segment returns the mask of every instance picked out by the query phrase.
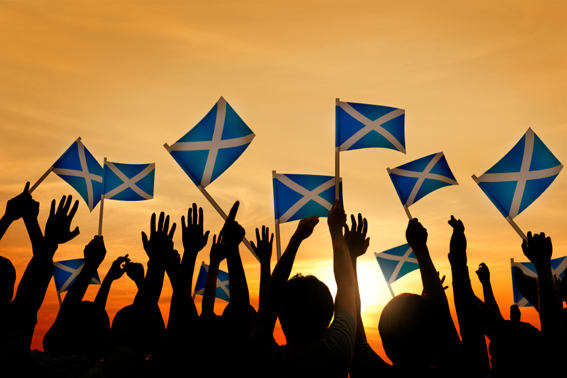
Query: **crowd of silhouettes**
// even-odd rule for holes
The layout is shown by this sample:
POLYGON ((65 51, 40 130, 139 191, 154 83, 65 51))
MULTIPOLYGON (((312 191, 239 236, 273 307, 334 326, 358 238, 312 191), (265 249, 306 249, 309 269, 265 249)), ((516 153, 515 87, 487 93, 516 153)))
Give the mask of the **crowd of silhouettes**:
POLYGON ((272 272, 271 267, 273 236, 265 226, 256 230, 256 242, 251 245, 261 264, 259 308, 251 307, 249 290, 239 250, 246 231, 236 220, 239 203, 234 204, 221 231, 213 236, 209 266, 200 315, 193 300, 192 283, 197 256, 207 244, 210 234, 205 230, 203 211, 195 203, 181 219, 183 254, 174 249, 173 237, 177 226, 164 213, 151 215, 149 235, 142 231, 142 245, 148 257, 146 273, 142 264, 130 261, 128 255, 116 258, 105 277, 93 302, 82 300, 91 279, 106 256, 104 237, 95 236, 84 248, 84 266, 66 295, 53 324, 43 339, 43 352, 30 349, 38 314, 54 271, 53 259, 59 245, 69 241, 80 233, 72 223, 79 204, 69 196, 52 202, 48 219, 43 231, 38 223, 39 204, 28 194, 29 182, 23 192, 7 202, 5 214, 0 220, 0 239, 14 220, 23 219, 30 238, 33 254, 15 292, 16 272, 9 259, 0 256, 0 377, 348 377, 546 377, 566 377, 567 359, 565 337, 566 314, 561 297, 567 298, 567 279, 560 280, 552 274, 550 262, 552 255, 552 240, 543 233, 528 236, 521 246, 524 254, 536 267, 537 280, 516 269, 515 276, 519 290, 539 312, 542 331, 521 320, 521 312, 515 304, 510 309, 510 320, 505 319, 494 297, 488 267, 482 262, 476 272, 483 288, 483 301, 473 293, 467 262, 467 245, 464 223, 451 216, 448 224, 454 230, 448 247, 454 300, 459 327, 458 333, 451 316, 443 282, 431 258, 427 244, 428 232, 416 218, 409 221, 405 236, 417 259, 423 287, 422 295, 406 293, 395 296, 384 308, 377 326, 386 353, 392 364, 386 362, 367 344, 357 277, 357 260, 369 247, 368 224, 361 214, 350 216, 350 227, 341 202, 336 201, 328 214, 327 223, 332 244, 333 268, 337 291, 334 300, 328 287, 315 276, 291 275, 295 258, 303 241, 311 235, 320 218, 314 216, 302 219, 272 272), (125 274, 134 281, 138 290, 133 302, 116 313, 111 324, 105 308, 112 282, 125 274), (214 314, 214 306, 219 264, 226 259, 229 274, 230 302, 221 315, 214 314), (164 321, 158 304, 166 274, 173 288, 168 321, 164 321), (287 344, 278 346, 273 335, 277 318, 281 325, 287 344))

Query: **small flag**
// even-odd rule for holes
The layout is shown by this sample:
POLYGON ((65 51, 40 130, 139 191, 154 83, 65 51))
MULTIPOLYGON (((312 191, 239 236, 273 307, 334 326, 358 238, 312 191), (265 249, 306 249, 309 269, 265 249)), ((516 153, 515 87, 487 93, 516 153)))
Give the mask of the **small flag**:
POLYGON ((166 147, 172 156, 196 185, 204 188, 216 179, 238 159, 252 141, 255 135, 222 96, 208 114, 193 128, 173 145, 166 147))
MULTIPOLYGON (((219 269, 218 271, 216 291, 216 297, 224 300, 228 302, 230 301, 229 278, 229 274, 219 269)), ((196 283, 194 291, 194 294, 204 295, 204 293, 209 267, 209 265, 202 263, 196 283)))
POLYGON ((436 190, 445 186, 458 184, 450 169, 442 151, 416 160, 393 169, 388 169, 388 172, 400 199, 403 204, 408 207, 426 195, 436 190))
MULTIPOLYGON (((525 275, 528 276, 533 277, 537 279, 537 272, 535 267, 533 263, 529 262, 515 262, 511 259, 513 291, 514 297, 514 303, 520 307, 533 307, 527 299, 523 296, 521 294, 517 286, 514 272, 514 268, 518 268, 522 270, 525 275)), ((567 268, 567 256, 554 259, 550 260, 553 275, 563 279, 565 271, 567 268)))
MULTIPOLYGON (((275 216, 279 223, 283 223, 302 219, 311 216, 327 217, 335 199, 335 176, 330 176, 291 174, 279 174, 273 173, 273 184, 275 216)), ((340 199, 342 202, 342 181, 340 187, 340 199)))
POLYGON ((104 166, 103 194, 105 199, 109 199, 127 201, 135 201, 152 199, 154 192, 155 170, 155 163, 149 164, 124 164, 105 161, 104 166))
POLYGON ((405 244, 380 253, 375 253, 375 256, 387 283, 389 285, 405 275, 419 268, 419 266, 415 255, 409 244, 405 244))
POLYGON ((101 199, 103 169, 97 161, 81 142, 81 138, 78 138, 56 162, 53 166, 53 171, 72 186, 83 198, 87 204, 91 213, 101 199))
POLYGON ((405 110, 401 109, 383 106, 344 102, 337 99, 336 104, 336 147, 340 151, 344 151, 365 148, 387 148, 397 150, 404 153, 406 152, 405 145, 404 126, 405 120, 405 110))
POLYGON ((497 163, 480 177, 472 176, 475 181, 506 219, 513 219, 532 203, 549 187, 561 170, 563 166, 533 131, 530 127, 525 134, 515 146, 497 163))
MULTIPOLYGON (((56 290, 60 293, 64 292, 70 289, 75 280, 83 268, 85 261, 84 257, 80 259, 76 259, 56 262, 54 262, 54 279, 56 290)), ((95 273, 89 284, 94 284, 99 285, 101 284, 98 272, 95 273)))

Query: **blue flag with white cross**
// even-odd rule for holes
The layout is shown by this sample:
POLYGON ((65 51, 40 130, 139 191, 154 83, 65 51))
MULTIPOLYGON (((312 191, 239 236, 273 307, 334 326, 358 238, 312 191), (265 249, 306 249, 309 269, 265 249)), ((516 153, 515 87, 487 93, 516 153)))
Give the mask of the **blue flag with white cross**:
MULTIPOLYGON (((219 269, 217 279, 216 292, 215 297, 230 302, 229 274, 219 269)), ((204 293, 209 267, 209 265, 202 263, 196 283, 194 291, 194 295, 204 295, 204 293)))
POLYGON ((215 105, 203 119, 184 136, 171 146, 164 145, 171 155, 196 185, 204 188, 215 180, 239 158, 253 140, 255 135, 222 96, 215 105))
MULTIPOLYGON (((64 292, 70 289, 70 288, 83 268, 85 263, 85 258, 76 259, 54 262, 54 273, 53 273, 56 290, 60 293, 64 292)), ((98 272, 96 272, 89 283, 99 285, 101 284, 98 272)))
POLYGON ((152 199, 154 192, 155 170, 155 163, 147 164, 126 164, 110 162, 105 160, 104 164, 103 193, 105 199, 128 201, 135 201, 152 199))
MULTIPOLYGON (((532 277, 537 279, 537 272, 533 263, 529 262, 515 262, 513 258, 511 260, 513 289, 514 303, 519 307, 534 307, 520 292, 517 286, 514 271, 514 269, 521 269, 526 276, 532 277)), ((552 270, 552 275, 563 279, 564 277, 565 269, 567 269, 567 256, 549 260, 552 270)))
POLYGON ((449 185, 458 185, 456 180, 449 167, 445 157, 442 152, 440 152, 416 160, 393 169, 387 169, 402 204, 408 207, 426 195, 436 190, 449 185))
POLYGON ((390 284, 407 274, 419 268, 419 266, 415 255, 409 244, 405 244, 380 253, 375 253, 376 259, 381 269, 387 284, 390 284))
POLYGON ((366 148, 385 148, 392 149, 406 153, 404 128, 405 124, 405 110, 391 107, 356 103, 344 102, 337 99, 336 104, 336 147, 339 151, 343 151, 366 148))
POLYGON ((530 127, 517 144, 497 163, 480 177, 472 176, 475 181, 506 219, 513 219, 535 201, 551 184, 564 167, 533 131, 530 127))
MULTIPOLYGON (((335 199, 335 177, 331 176, 296 174, 277 174, 273 171, 273 184, 275 217, 279 223, 283 223, 302 219, 311 216, 327 217, 335 199)), ((339 188, 340 190, 340 199, 342 202, 342 181, 339 188)))
POLYGON ((97 161, 81 142, 81 138, 78 138, 53 165, 53 172, 72 186, 81 196, 87 204, 91 213, 101 199, 103 169, 97 161))

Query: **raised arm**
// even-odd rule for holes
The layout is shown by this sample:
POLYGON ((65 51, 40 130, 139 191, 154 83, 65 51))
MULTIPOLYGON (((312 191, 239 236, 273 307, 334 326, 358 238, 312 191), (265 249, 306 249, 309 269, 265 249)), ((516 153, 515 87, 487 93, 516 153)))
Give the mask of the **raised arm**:
POLYGON ((480 264, 478 269, 476 273, 483 287, 484 303, 503 321, 503 317, 494 296, 490 279, 490 272, 488 268, 484 262, 480 264))
POLYGON ((105 308, 111 285, 113 281, 121 278, 126 271, 125 267, 129 262, 128 255, 122 256, 124 257, 119 257, 113 262, 100 287, 94 302, 98 304, 103 308, 105 308))
POLYGON ((210 253, 210 260, 202 302, 202 316, 214 316, 214 305, 216 294, 217 281, 219 268, 220 263, 227 257, 227 250, 222 241, 222 237, 219 236, 218 241, 216 235, 213 235, 213 244, 210 253))
POLYGON ((259 294, 259 302, 261 303, 266 291, 271 274, 271 261, 273 241, 274 234, 272 233, 270 238, 269 228, 263 225, 262 227, 261 235, 258 228, 256 228, 256 235, 257 243, 251 242, 252 247, 255 253, 260 258, 260 268, 261 272, 259 294))
POLYGON ((27 182, 23 191, 23 192, 8 201, 6 205, 6 209, 4 215, 0 219, 0 239, 1 239, 11 224, 25 215, 26 211, 29 207, 32 201, 36 203, 38 202, 33 201, 30 194, 28 192, 30 183, 27 182))

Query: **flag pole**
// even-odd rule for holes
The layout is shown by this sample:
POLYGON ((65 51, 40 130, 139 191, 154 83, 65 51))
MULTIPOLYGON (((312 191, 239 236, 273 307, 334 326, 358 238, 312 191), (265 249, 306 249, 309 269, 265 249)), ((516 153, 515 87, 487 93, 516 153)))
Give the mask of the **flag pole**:
POLYGON ((508 216, 507 215, 506 219, 512 227, 518 234, 523 240, 527 240, 527 237, 514 221, 508 216))
POLYGON ((54 169, 54 168, 52 165, 38 180, 28 191, 29 194, 31 194, 45 179, 54 169))
POLYGON ((103 170, 103 186, 101 194, 100 206, 99 221, 98 236, 102 236, 102 226, 103 216, 104 196, 104 177, 105 179, 104 167, 106 167, 107 160, 106 156, 104 159, 103 170))
POLYGON ((56 289, 57 294, 60 307, 61 307, 62 303, 62 302, 59 290, 56 289))
MULTIPOLYGON (((227 215, 210 195, 200 184, 198 188, 205 197, 221 216, 225 221, 227 219, 227 215)), ((255 253, 251 245, 248 240, 244 237, 243 242, 246 246, 251 252, 258 261, 260 261, 258 257, 255 253)))
MULTIPOLYGON (((276 244, 277 260, 278 262, 281 257, 281 247, 280 230, 277 207, 278 200, 277 197, 277 190, 275 184, 273 188, 274 192, 274 212, 275 224, 276 244)), ((274 169, 272 172, 272 181, 275 182, 276 175, 276 171, 274 169)))
MULTIPOLYGON (((403 207, 409 220, 411 221, 413 218, 410 212, 409 211, 408 206, 405 204, 403 204, 403 207)), ((400 193, 399 189, 397 186, 395 181, 393 180, 391 180, 394 186, 397 193, 400 193)), ((387 167, 387 171, 390 176, 391 173, 391 169, 387 167)))
POLYGON ((404 204, 403 207, 410 221, 413 219, 411 213, 410 213, 408 208, 407 205, 404 204))
MULTIPOLYGON (((510 258, 511 266, 513 269, 514 265, 514 258, 510 258)), ((516 272, 512 271, 512 279, 514 283, 515 278, 514 277, 514 273, 516 272)), ((513 289, 513 297, 515 297, 515 293, 513 289)), ((516 304, 518 303, 514 302, 515 305, 518 305, 516 304)), ((513 298, 514 300, 516 299, 514 298, 513 298)))
POLYGON ((387 285, 391 294, 394 299, 395 295, 390 283, 388 282, 387 281, 387 285))
MULTIPOLYGON (((339 185, 340 185, 339 181, 340 173, 340 147, 337 145, 335 148, 335 200, 339 200, 340 196, 340 189, 339 185)), ((336 98, 336 106, 339 104, 340 100, 339 98, 336 98)), ((336 141, 338 141, 338 137, 337 132, 338 134, 337 128, 336 131, 336 141)))

